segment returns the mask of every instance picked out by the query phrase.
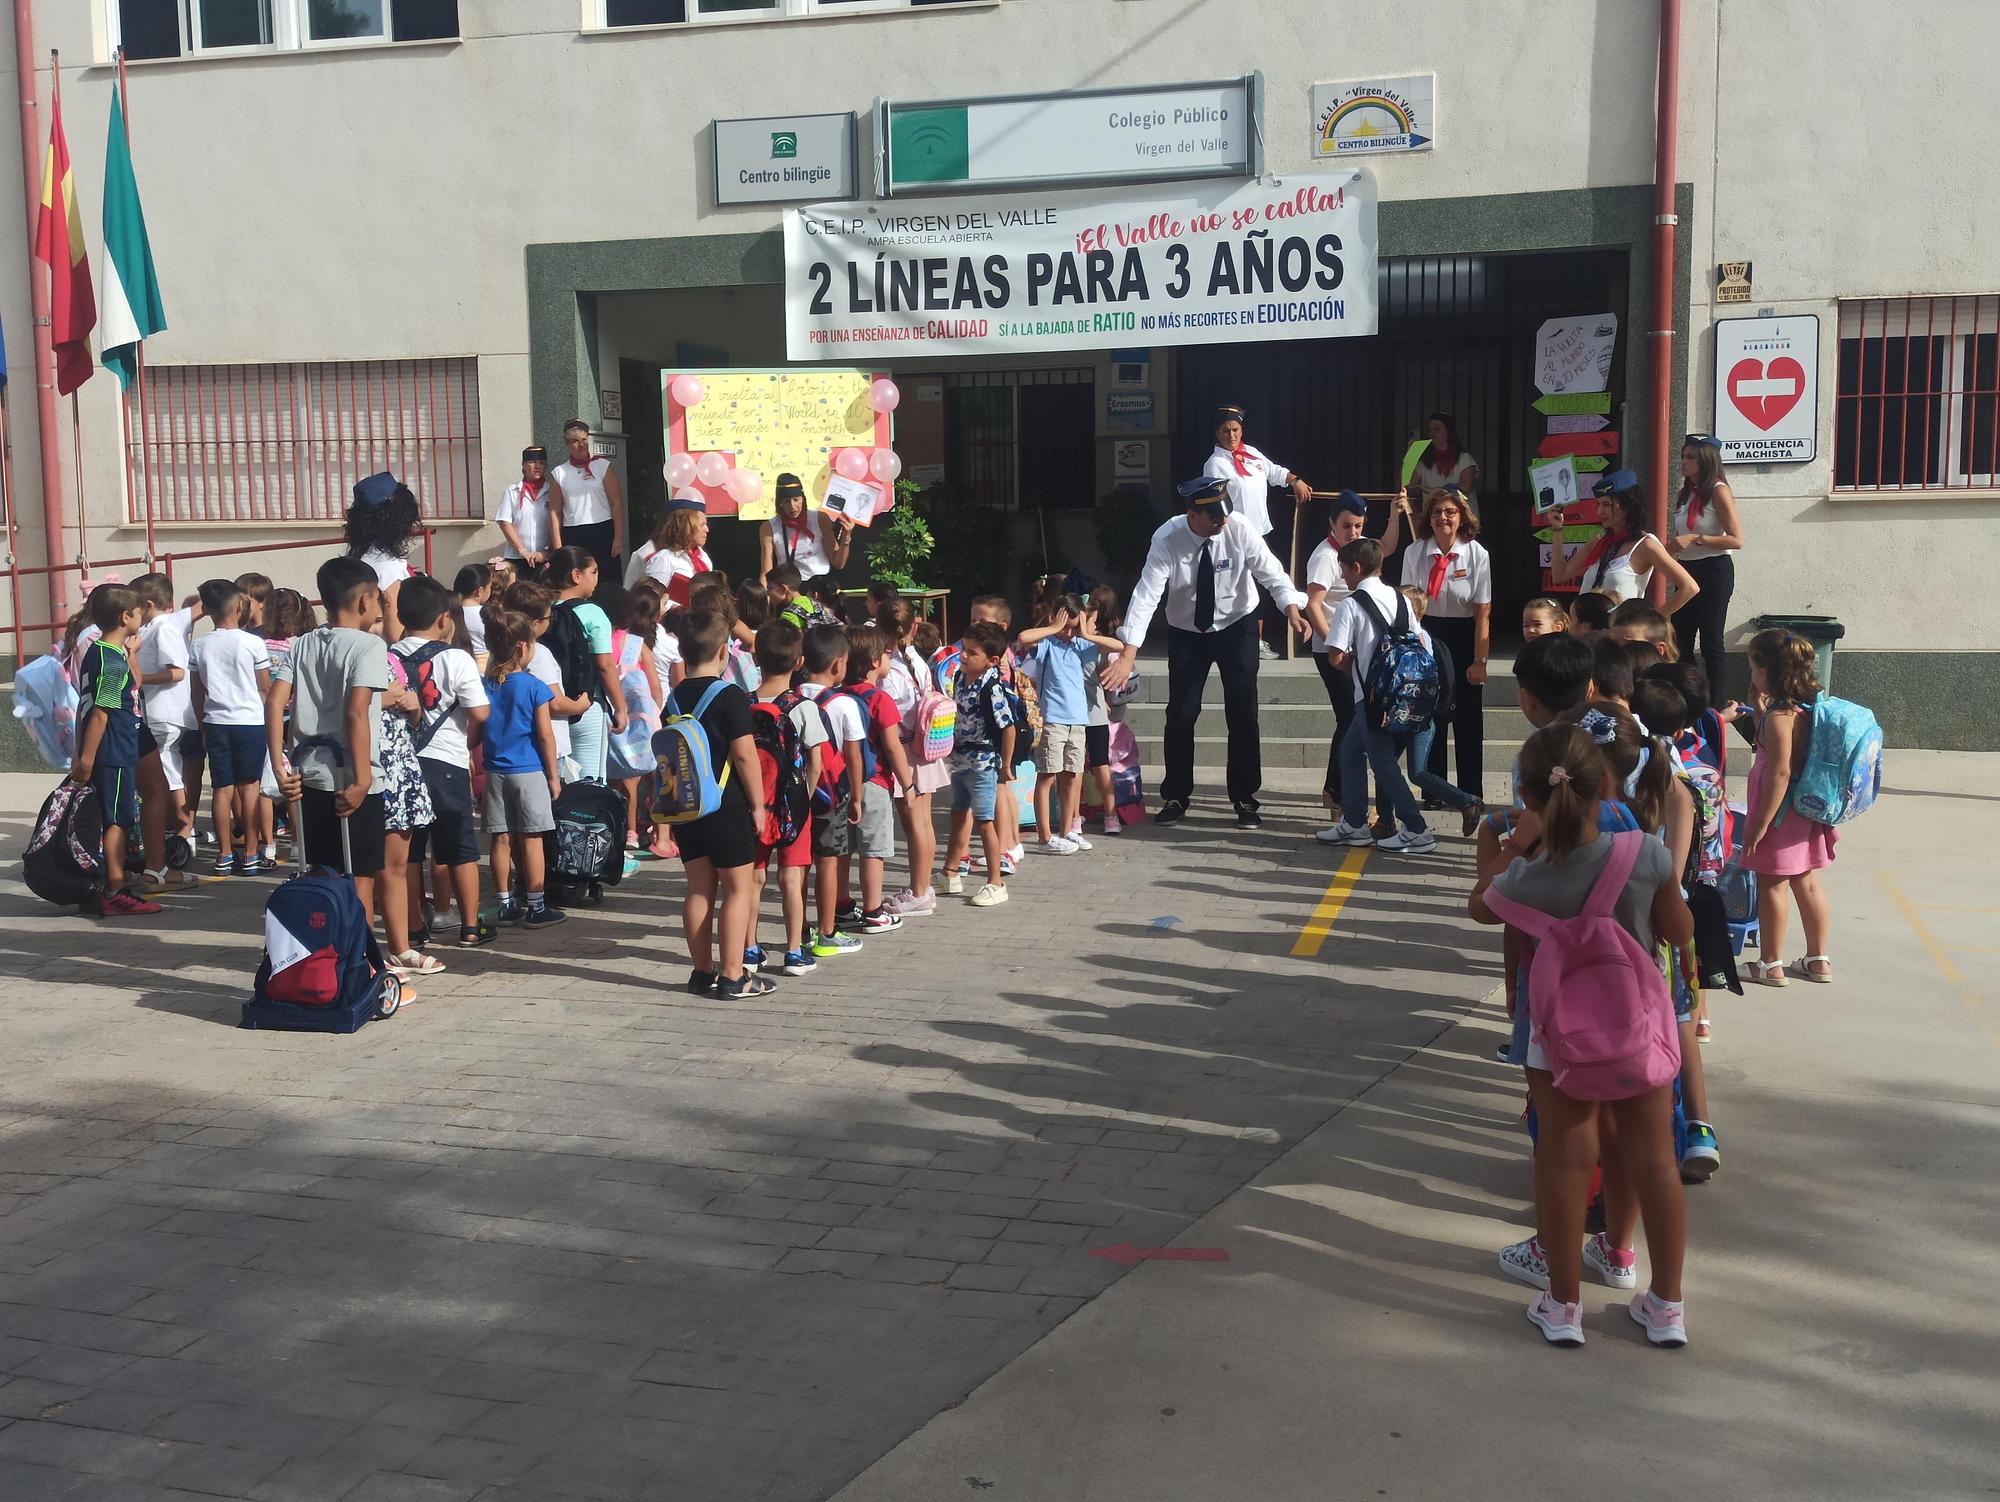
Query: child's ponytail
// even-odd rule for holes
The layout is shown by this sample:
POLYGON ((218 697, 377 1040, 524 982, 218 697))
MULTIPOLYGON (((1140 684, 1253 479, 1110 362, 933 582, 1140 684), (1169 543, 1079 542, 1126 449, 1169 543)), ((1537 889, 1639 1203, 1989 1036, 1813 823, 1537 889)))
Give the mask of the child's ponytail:
POLYGON ((1562 715, 1559 722, 1577 725, 1593 742, 1608 768, 1616 790, 1611 795, 1624 801, 1642 828, 1653 833, 1663 828, 1674 775, 1672 760, 1630 713, 1610 701, 1592 701, 1562 715))
POLYGON ((1542 817, 1542 842, 1552 865, 1596 838, 1600 796, 1611 773, 1603 756, 1589 735, 1576 726, 1559 721, 1532 735, 1522 748, 1519 765, 1523 798, 1542 817))

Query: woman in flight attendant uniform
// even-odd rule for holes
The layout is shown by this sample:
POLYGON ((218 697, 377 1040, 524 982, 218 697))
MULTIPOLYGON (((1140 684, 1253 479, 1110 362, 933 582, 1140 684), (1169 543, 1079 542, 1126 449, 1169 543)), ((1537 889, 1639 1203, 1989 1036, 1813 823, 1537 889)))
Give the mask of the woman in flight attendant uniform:
MULTIPOLYGON (((1243 441, 1245 418, 1243 408, 1228 404, 1217 409, 1215 432, 1216 447, 1204 465, 1203 476, 1224 480, 1231 514, 1241 518, 1260 539, 1268 536, 1272 529, 1268 492, 1274 488, 1289 488, 1298 504, 1311 499, 1312 486, 1243 441)), ((1275 660, 1279 654, 1263 641, 1263 621, 1261 613, 1257 622, 1258 654, 1264 660, 1275 660)))

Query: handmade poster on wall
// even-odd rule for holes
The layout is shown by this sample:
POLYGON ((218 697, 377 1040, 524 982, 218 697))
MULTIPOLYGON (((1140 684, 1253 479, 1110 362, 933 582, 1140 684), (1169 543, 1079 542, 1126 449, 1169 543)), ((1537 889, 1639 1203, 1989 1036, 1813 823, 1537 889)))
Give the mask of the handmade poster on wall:
POLYGON ((788 212, 785 220, 787 353, 795 361, 849 360, 900 351, 912 356, 979 355, 1373 335, 1377 330, 1376 189, 1365 169, 1351 168, 1262 181, 1188 182, 1116 189, 971 195, 879 205, 829 204, 788 212))
POLYGON ((1537 333, 1533 375, 1537 390, 1545 394, 1588 393, 1607 391, 1617 335, 1617 316, 1609 313, 1552 319, 1543 323, 1537 333))
POLYGON ((1724 462, 1808 462, 1816 457, 1818 432, 1819 319, 1815 314, 1780 317, 1725 319, 1715 322, 1716 355, 1713 434, 1721 444, 1724 462))
POLYGON ((692 491, 704 501, 711 516, 733 516, 752 521, 774 517, 776 477, 785 471, 799 475, 811 506, 823 504, 838 459, 850 450, 859 452, 863 466, 877 453, 890 455, 891 417, 871 404, 880 376, 864 369, 801 370, 709 370, 665 372, 662 379, 669 484, 674 494, 692 491))

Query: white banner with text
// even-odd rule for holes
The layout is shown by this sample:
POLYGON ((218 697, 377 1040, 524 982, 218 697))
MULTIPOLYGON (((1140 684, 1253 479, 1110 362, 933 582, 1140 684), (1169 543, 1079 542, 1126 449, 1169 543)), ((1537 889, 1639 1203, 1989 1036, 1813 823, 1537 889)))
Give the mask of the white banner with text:
POLYGON ((785 218, 787 347, 793 361, 890 360, 899 349, 916 356, 1008 354, 1122 346, 1158 346, 1371 335, 1377 332, 1377 200, 1375 182, 1365 170, 1288 174, 1278 183, 1193 183, 1152 188, 961 196, 888 205, 828 204, 788 212, 785 218))

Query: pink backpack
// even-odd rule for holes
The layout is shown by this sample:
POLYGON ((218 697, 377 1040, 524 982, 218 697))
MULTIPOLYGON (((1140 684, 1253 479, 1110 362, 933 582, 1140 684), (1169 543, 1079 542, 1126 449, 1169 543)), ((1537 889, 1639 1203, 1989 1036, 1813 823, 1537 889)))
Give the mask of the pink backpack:
POLYGON ((1531 1016, 1558 1089, 1571 1098, 1589 1101, 1626 1100, 1670 1082, 1680 1071, 1680 1049, 1672 1004, 1660 966, 1613 914, 1648 833, 1633 831, 1612 835, 1612 850, 1580 913, 1562 920, 1515 901, 1490 888, 1485 896, 1490 911, 1537 942, 1528 977, 1531 1016))

